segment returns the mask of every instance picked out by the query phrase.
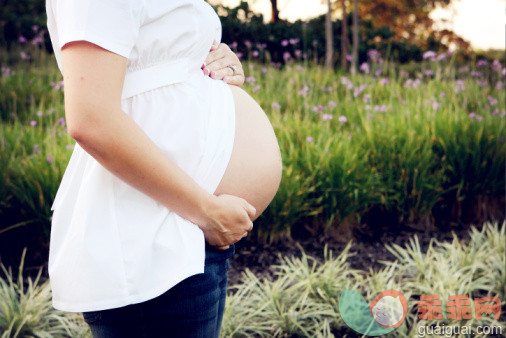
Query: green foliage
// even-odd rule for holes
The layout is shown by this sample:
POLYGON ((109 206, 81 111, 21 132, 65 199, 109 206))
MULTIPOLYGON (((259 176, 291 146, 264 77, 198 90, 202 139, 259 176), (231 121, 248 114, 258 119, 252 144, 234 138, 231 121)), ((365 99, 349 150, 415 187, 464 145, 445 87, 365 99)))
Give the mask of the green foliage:
MULTIPOLYGON (((401 291, 408 301, 408 311, 404 323, 389 335, 393 337, 416 337, 420 326, 442 325, 458 327, 469 326, 473 332, 472 336, 485 336, 477 330, 478 326, 506 326, 504 319, 496 320, 490 315, 484 315, 480 321, 475 319, 474 306, 472 301, 473 320, 451 320, 447 319, 427 321, 418 319, 417 301, 421 295, 438 294, 443 303, 443 313, 447 314, 445 305, 450 295, 468 295, 471 300, 481 297, 495 296, 503 300, 506 284, 505 274, 506 260, 505 252, 506 234, 506 222, 501 225, 488 223, 479 229, 473 226, 470 232, 470 240, 464 243, 455 236, 453 242, 439 242, 433 239, 428 249, 424 253, 416 236, 403 246, 394 244, 385 246, 397 259, 391 262, 384 262, 385 267, 377 271, 359 271, 350 269, 347 262, 350 243, 336 259, 325 247, 325 257, 322 263, 302 252, 302 258, 280 257, 282 263, 274 267, 275 279, 260 280, 248 269, 243 273, 241 283, 228 288, 232 292, 227 297, 222 330, 222 337, 245 337, 249 336, 272 337, 335 337, 334 333, 350 331, 339 315, 337 303, 343 289, 354 290, 363 295, 368 304, 381 292, 390 289, 401 291)), ((454 337, 465 337, 456 333, 454 337)))
POLYGON ((56 310, 52 307, 50 283, 48 279, 43 283, 38 282, 43 269, 40 269, 35 281, 28 277, 25 287, 25 281, 22 274, 26 249, 24 249, 16 282, 9 267, 9 271, 1 264, 2 271, 4 276, 0 277, 0 338, 43 337, 91 337, 86 324, 82 319, 82 315, 75 313, 69 313, 56 310))
MULTIPOLYGON (((283 175, 281 185, 272 203, 256 222, 254 233, 261 240, 274 241, 291 234, 294 225, 303 223, 314 231, 324 230, 341 231, 344 224, 375 236, 403 225, 432 225, 445 220, 479 221, 489 217, 504 217, 495 207, 505 196, 505 97, 501 65, 455 67, 453 59, 400 66, 387 62, 374 62, 371 58, 369 74, 357 74, 348 78, 341 73, 325 69, 311 62, 300 64, 290 62, 281 69, 275 66, 267 67, 252 61, 242 61, 248 78, 242 88, 253 96, 268 115, 279 141, 283 163, 283 175)), ((61 76, 52 57, 43 53, 30 61, 23 60, 7 71, 4 67, 0 81, 0 151, 0 236, 22 225, 28 226, 41 236, 41 243, 47 245, 51 213, 50 207, 71 153, 73 142, 65 128, 61 76)))
MULTIPOLYGON (((221 332, 221 337, 335 337, 335 333, 351 332, 341 318, 338 303, 342 290, 353 290, 364 296, 368 305, 382 291, 393 289, 403 293, 408 302, 408 311, 404 323, 389 335, 393 337, 411 337, 417 335, 420 326, 437 325, 470 327, 474 336, 484 336, 477 331, 478 326, 506 326, 504 318, 496 320, 490 315, 483 315, 480 321, 476 320, 474 309, 470 320, 449 320, 446 315, 446 303, 450 295, 468 295, 471 300, 481 297, 495 296, 503 299, 506 292, 506 222, 501 225, 488 223, 479 228, 471 227, 469 241, 463 242, 455 236, 452 242, 431 241, 426 251, 422 251, 418 238, 413 236, 404 246, 394 244, 385 246, 396 258, 391 262, 383 262, 385 267, 377 271, 363 271, 351 269, 347 261, 352 242, 336 257, 325 245, 323 262, 305 254, 301 248, 301 258, 279 256, 280 263, 273 267, 275 277, 261 280, 248 269, 244 271, 240 283, 229 287, 221 332), (420 295, 438 294, 443 302, 443 320, 418 320, 417 303, 420 295)), ((35 280, 27 279, 28 287, 23 287, 23 274, 24 250, 16 283, 11 272, 2 267, 5 276, 0 279, 0 337, 91 337, 90 331, 79 313, 60 312, 52 308, 49 280, 39 283, 40 271, 35 280)), ((462 334, 453 336, 466 337, 462 334)))

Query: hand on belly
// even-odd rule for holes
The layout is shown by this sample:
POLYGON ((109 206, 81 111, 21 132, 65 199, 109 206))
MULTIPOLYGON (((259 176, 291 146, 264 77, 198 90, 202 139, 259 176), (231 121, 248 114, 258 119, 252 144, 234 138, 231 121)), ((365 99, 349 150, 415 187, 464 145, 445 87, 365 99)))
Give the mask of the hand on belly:
POLYGON ((214 194, 229 194, 243 198, 256 208, 256 213, 252 220, 256 219, 269 205, 278 190, 282 174, 282 163, 280 151, 276 136, 268 118, 260 106, 249 94, 239 87, 227 84, 231 89, 234 99, 236 111, 236 128, 234 145, 230 161, 223 177, 214 194))

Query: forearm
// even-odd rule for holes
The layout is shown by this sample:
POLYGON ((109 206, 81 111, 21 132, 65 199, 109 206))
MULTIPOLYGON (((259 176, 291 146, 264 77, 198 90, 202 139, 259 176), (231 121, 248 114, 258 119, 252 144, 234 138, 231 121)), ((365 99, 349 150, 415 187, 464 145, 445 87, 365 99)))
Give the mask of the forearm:
POLYGON ((131 186, 144 193, 176 213, 198 225, 202 228, 205 218, 206 207, 213 195, 208 193, 162 151, 145 133, 129 115, 117 109, 99 114, 88 115, 87 123, 81 123, 78 132, 71 133, 81 147, 112 173, 131 186))

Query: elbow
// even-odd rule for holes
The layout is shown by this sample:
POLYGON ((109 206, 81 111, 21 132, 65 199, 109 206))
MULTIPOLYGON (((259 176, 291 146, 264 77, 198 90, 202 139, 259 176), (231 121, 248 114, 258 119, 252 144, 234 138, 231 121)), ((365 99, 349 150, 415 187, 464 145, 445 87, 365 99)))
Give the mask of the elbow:
POLYGON ((78 123, 75 123, 78 121, 69 121, 68 124, 68 132, 71 137, 77 142, 81 144, 83 142, 89 138, 89 131, 88 133, 89 126, 86 126, 86 124, 82 122, 78 123))
POLYGON ((69 119, 67 123, 67 129, 69 134, 75 141, 81 145, 91 144, 97 134, 97 125, 101 125, 98 123, 94 123, 90 115, 79 114, 69 114, 70 116, 74 116, 74 118, 69 119), (79 118, 75 117, 79 116, 79 118))

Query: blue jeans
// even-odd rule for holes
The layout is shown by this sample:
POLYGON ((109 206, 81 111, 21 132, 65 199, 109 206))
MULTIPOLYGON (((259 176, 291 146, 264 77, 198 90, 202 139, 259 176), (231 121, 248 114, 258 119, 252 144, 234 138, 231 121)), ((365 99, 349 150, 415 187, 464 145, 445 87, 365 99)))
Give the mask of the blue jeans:
POLYGON ((235 247, 233 243, 227 250, 219 250, 206 243, 205 272, 191 276, 182 281, 163 294, 147 301, 118 308, 97 311, 83 312, 83 318, 90 328, 94 338, 127 337, 138 338, 145 337, 212 338, 219 337, 225 305, 229 260, 235 253, 235 247))

